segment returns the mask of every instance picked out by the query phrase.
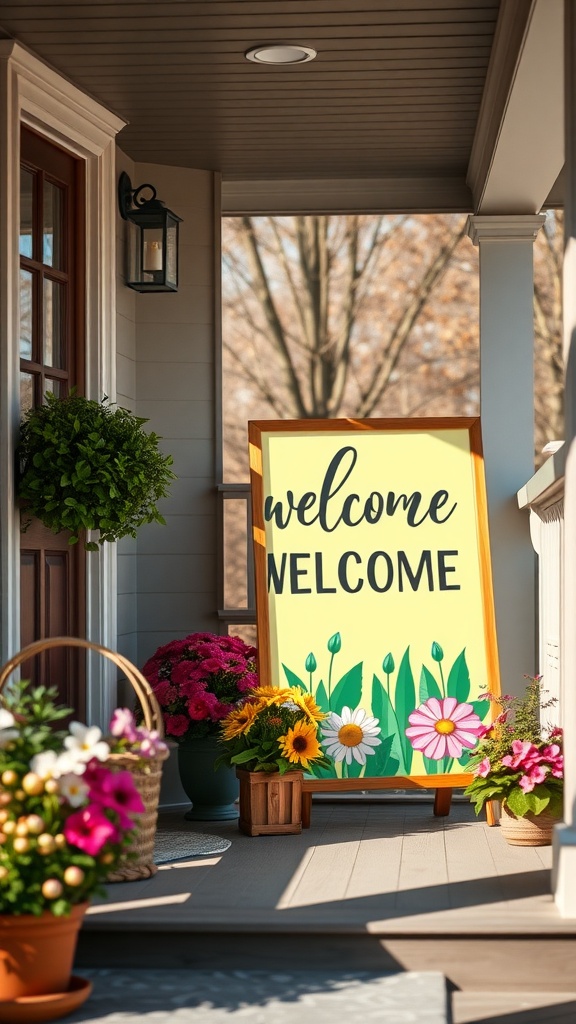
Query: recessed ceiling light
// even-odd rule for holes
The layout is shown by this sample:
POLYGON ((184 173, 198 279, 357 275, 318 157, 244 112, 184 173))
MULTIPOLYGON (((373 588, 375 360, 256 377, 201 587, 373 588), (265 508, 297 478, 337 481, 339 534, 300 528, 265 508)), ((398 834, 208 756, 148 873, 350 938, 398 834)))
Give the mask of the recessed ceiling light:
POLYGON ((308 62, 314 59, 317 55, 317 51, 311 47, 288 44, 273 44, 254 47, 245 53, 245 58, 253 62, 268 64, 294 64, 308 62))

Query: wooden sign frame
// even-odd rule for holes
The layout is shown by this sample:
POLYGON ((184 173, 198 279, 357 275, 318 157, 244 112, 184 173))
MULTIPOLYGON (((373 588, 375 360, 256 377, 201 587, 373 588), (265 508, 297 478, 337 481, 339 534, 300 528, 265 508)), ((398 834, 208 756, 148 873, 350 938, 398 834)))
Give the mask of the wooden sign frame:
MULTIPOLYGON (((484 638, 484 653, 487 678, 485 685, 493 693, 500 693, 495 617, 493 600, 486 495, 479 418, 452 418, 299 420, 262 420, 249 422, 249 440, 258 645, 258 668, 261 685, 287 685, 286 680, 273 678, 268 585, 268 560, 265 510, 263 442, 268 434, 280 434, 345 435, 349 438, 367 432, 434 435, 444 431, 467 431, 469 440, 469 452, 472 463, 472 487, 474 498, 477 569, 480 588, 484 638)), ((471 780, 471 773, 450 771, 446 774, 415 774, 350 778, 305 778, 304 824, 309 824, 311 792, 400 789, 436 789, 435 814, 448 814, 452 789, 466 786, 471 780)), ((485 722, 493 719, 493 705, 486 703, 485 722)), ((435 523, 443 522, 437 509, 435 523)), ((460 588, 445 586, 447 590, 460 588)))

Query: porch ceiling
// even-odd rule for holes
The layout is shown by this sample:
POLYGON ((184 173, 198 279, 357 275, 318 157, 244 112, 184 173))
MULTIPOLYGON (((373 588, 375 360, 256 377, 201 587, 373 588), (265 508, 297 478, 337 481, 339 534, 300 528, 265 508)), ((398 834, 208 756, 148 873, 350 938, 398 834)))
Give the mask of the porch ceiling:
POLYGON ((501 0, 336 0, 183 0, 122 2, 25 0, 11 3, 0 0, 0 24, 6 35, 20 41, 129 122, 117 141, 134 160, 220 170, 227 180, 294 178, 438 178, 465 181, 501 0), (253 45, 280 40, 316 47, 318 59, 302 66, 268 67, 246 62, 244 52, 253 45))

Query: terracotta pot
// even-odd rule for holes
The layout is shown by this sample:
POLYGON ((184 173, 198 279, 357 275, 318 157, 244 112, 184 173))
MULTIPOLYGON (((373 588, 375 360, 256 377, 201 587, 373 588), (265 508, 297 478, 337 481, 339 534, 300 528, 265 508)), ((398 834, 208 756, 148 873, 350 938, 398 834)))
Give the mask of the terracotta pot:
POLYGON ((516 817, 503 802, 500 823, 500 827, 506 840, 510 845, 521 846, 542 846, 551 845, 554 825, 562 819, 544 812, 539 815, 529 813, 522 817, 516 817))
POLYGON ((240 808, 239 829, 247 835, 296 834, 302 832, 302 791, 303 773, 299 771, 288 772, 283 775, 276 773, 253 772, 237 769, 237 775, 240 782, 240 808))
POLYGON ((30 914, 16 915, 0 915, 0 1000, 12 1000, 24 997, 66 992, 69 987, 78 934, 88 903, 84 903, 73 907, 69 916, 55 917, 49 910, 38 917, 30 914))

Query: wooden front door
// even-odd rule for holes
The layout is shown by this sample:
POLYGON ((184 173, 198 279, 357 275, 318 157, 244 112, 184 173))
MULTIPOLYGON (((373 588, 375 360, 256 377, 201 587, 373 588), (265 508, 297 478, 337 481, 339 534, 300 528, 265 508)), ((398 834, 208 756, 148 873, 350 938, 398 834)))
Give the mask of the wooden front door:
MULTIPOLYGON (((20 305, 20 397, 22 414, 41 403, 47 390, 64 398, 74 386, 80 394, 84 389, 84 262, 84 179, 82 162, 30 130, 22 129, 21 146, 20 305)), ((68 533, 54 534, 36 520, 21 537, 21 645, 43 638, 60 635, 85 636, 85 555, 81 545, 68 546, 68 533)), ((58 687, 60 700, 72 706, 80 716, 85 710, 84 685, 77 652, 58 649, 39 659, 35 665, 25 665, 21 676, 58 687)))

